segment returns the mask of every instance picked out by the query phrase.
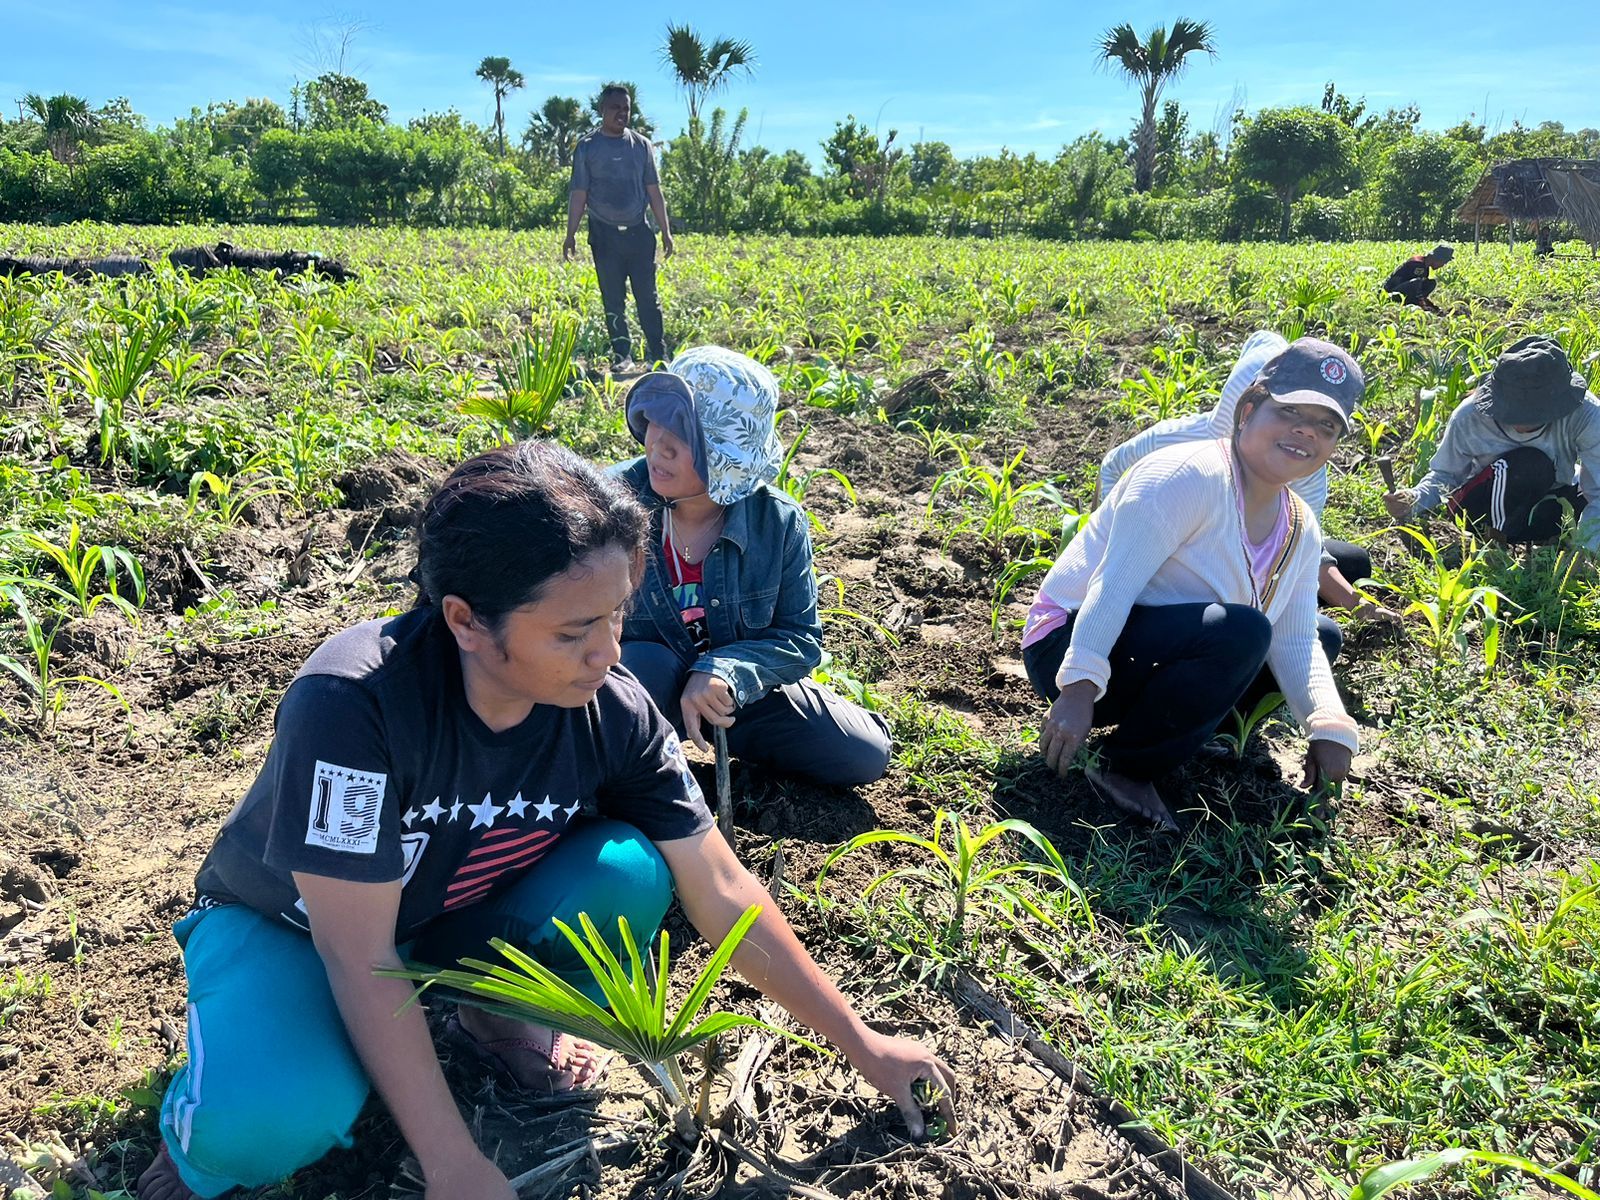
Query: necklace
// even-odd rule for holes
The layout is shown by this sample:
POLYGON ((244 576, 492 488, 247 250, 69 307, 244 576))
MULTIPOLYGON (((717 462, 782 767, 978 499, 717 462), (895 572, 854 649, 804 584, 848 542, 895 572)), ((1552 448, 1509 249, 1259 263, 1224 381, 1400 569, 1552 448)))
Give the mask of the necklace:
POLYGON ((680 538, 672 509, 665 510, 663 529, 664 550, 667 544, 690 565, 703 558, 720 534, 726 513, 720 510, 712 521, 701 529, 695 538, 687 540, 680 538), (697 552, 694 545, 703 539, 705 545, 697 552))

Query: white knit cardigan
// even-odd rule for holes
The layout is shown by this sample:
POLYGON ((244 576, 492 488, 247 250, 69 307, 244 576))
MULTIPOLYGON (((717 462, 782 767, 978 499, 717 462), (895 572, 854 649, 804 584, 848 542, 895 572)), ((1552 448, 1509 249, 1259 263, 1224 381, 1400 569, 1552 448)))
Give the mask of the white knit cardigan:
MULTIPOLYGON (((1218 602, 1262 606, 1244 551, 1244 531, 1235 492, 1233 455, 1229 443, 1221 439, 1160 448, 1138 462, 1119 481, 1049 571, 1039 592, 1040 599, 1077 614, 1069 648, 1056 678, 1059 686, 1090 679, 1103 697, 1111 673, 1110 654, 1133 606, 1218 602)), ((1266 589, 1264 612, 1273 628, 1267 661, 1294 715, 1311 737, 1358 749, 1357 726, 1344 709, 1316 632, 1318 574, 1323 536, 1312 512, 1295 496, 1301 525, 1294 544, 1266 589)), ((1052 610, 1035 602, 1030 627, 1052 610)))

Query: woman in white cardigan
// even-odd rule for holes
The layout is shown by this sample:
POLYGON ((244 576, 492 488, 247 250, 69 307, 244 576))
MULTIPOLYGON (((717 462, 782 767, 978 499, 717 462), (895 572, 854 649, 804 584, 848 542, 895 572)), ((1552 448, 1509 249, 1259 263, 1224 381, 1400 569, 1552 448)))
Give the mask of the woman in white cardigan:
POLYGON ((1232 437, 1157 449, 1125 474, 1048 573, 1025 627, 1022 654, 1035 688, 1052 703, 1040 736, 1046 764, 1064 775, 1093 725, 1116 725, 1088 778, 1107 799, 1166 828, 1177 828, 1153 781, 1188 759, 1209 738, 1264 665, 1269 666, 1294 714, 1311 736, 1305 784, 1344 778, 1357 745, 1356 726, 1344 709, 1317 637, 1317 589, 1322 540, 1316 517, 1288 485, 1321 469, 1331 456, 1365 388, 1360 368, 1340 347, 1304 337, 1268 362, 1239 402, 1232 437))

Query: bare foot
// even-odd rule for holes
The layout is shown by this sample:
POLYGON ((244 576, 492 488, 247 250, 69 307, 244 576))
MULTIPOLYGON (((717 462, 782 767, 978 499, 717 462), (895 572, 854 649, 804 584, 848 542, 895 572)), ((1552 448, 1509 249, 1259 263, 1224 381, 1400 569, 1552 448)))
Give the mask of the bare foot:
POLYGON ((611 1056, 592 1043, 531 1023, 524 1023, 463 1005, 456 1012, 461 1031, 481 1056, 507 1073, 519 1086, 536 1093, 554 1095, 587 1087, 600 1078, 611 1056))
POLYGON ((1148 820, 1164 831, 1175 832, 1179 829, 1178 823, 1159 795, 1152 783, 1145 780, 1136 780, 1120 774, 1095 768, 1088 768, 1085 776, 1101 796, 1123 810, 1148 820))
POLYGON ((163 1139, 156 1158, 140 1177, 136 1185, 137 1200, 198 1200, 196 1193, 192 1192, 182 1180, 163 1139))

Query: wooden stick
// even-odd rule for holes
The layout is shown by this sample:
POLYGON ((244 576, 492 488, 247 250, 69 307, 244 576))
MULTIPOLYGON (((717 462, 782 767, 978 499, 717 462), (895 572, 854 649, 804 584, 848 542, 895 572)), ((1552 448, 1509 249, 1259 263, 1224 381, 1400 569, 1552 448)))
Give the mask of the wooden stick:
POLYGON ((1393 493, 1397 490, 1392 457, 1388 455, 1381 455, 1376 460, 1376 465, 1383 480, 1388 493, 1393 493))
POLYGON ((717 824, 725 839, 732 845, 734 836, 730 765, 725 730, 717 726, 714 730, 715 762, 715 772, 718 806, 717 824))

